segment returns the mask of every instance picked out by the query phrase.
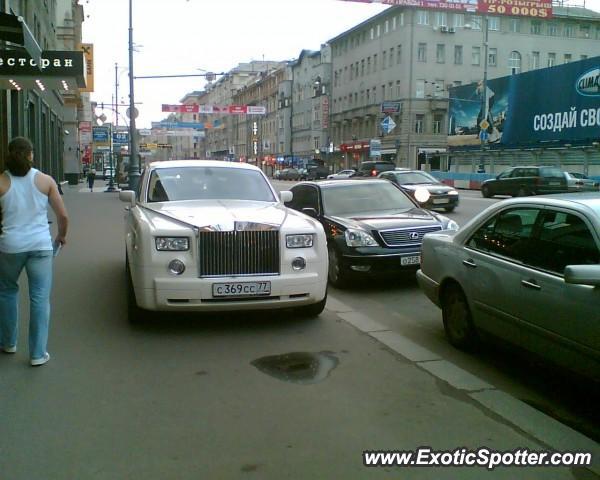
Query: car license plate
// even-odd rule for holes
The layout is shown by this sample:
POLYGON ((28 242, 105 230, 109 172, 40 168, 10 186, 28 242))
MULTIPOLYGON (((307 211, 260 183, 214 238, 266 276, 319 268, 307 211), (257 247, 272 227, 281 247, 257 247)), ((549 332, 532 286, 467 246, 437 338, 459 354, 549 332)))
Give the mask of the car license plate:
POLYGON ((271 295, 271 285, 270 281, 263 281, 261 282, 238 282, 216 283, 212 284, 212 291, 213 297, 240 297, 263 296, 271 295))
POLYGON ((449 199, 445 198, 441 199, 433 199, 433 204, 444 204, 449 202, 449 199))
POLYGON ((402 266, 415 265, 419 265, 421 259, 420 255, 415 255, 417 256, 413 256, 401 257, 401 264, 402 266))

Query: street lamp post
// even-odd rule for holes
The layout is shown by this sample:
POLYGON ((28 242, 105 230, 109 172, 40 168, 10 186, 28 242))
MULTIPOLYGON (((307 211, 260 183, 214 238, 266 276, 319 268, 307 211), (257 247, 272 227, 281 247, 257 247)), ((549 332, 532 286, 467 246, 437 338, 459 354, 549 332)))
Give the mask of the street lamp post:
POLYGON ((487 131, 490 126, 483 127, 487 124, 487 120, 489 116, 488 107, 487 77, 488 75, 488 37, 489 33, 488 24, 488 16, 484 14, 483 19, 484 54, 483 60, 484 64, 482 88, 482 103, 481 107, 482 117, 479 127, 480 127, 480 146, 481 150, 480 155, 480 165, 477 171, 485 171, 485 145, 487 137, 487 131))
POLYGON ((129 154, 130 155, 128 172, 129 184, 129 189, 137 192, 140 175, 140 168, 139 164, 137 140, 136 123, 136 114, 134 92, 134 80, 133 57, 133 11, 132 0, 129 0, 129 85, 130 89, 129 102, 129 115, 130 119, 129 128, 129 143, 130 141, 129 154))

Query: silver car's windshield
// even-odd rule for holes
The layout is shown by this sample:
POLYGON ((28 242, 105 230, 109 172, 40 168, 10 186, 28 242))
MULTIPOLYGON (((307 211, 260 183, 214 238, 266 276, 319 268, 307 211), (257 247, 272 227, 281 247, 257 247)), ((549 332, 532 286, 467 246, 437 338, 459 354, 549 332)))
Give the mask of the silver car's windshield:
POLYGON ((324 211, 327 215, 338 216, 342 216, 365 212, 394 211, 415 208, 415 206, 405 194, 392 184, 387 182, 377 183, 356 181, 355 184, 346 184, 338 186, 333 186, 322 189, 322 195, 324 211))
POLYGON ((399 184, 403 185, 410 184, 425 184, 432 183, 436 184, 439 183, 437 179, 425 172, 409 172, 405 173, 397 173, 396 178, 399 184))
POLYGON ((262 174, 258 171, 235 168, 201 166, 195 167, 184 167, 160 168, 153 171, 150 177, 148 189, 148 202, 158 202, 190 200, 228 199, 273 202, 277 201, 268 183, 262 174))

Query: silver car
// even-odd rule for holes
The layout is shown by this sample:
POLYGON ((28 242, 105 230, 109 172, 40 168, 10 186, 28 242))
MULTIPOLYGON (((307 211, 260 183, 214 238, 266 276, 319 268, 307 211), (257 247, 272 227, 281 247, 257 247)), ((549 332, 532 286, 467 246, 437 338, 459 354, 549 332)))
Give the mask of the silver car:
POLYGON ((486 333, 534 353, 558 365, 600 380, 600 193, 578 193, 505 200, 489 207, 457 232, 442 232, 427 234, 423 240, 421 266, 417 274, 419 285, 429 298, 441 308, 445 331, 450 343, 460 348, 471 348, 479 341, 479 333, 486 333))

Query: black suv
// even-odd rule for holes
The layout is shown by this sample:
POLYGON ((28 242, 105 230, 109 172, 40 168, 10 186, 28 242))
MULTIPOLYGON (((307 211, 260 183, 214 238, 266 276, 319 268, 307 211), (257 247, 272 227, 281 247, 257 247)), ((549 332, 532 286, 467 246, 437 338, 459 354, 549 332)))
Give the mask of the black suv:
POLYGON ((483 197, 489 198, 495 195, 526 196, 540 194, 562 193, 568 191, 568 186, 566 178, 563 171, 556 167, 548 166, 528 166, 526 167, 513 167, 501 173, 494 179, 487 180, 482 183, 481 190, 483 197))
POLYGON ((355 174, 354 173, 353 178, 358 177, 376 177, 382 172, 392 170, 396 167, 394 163, 386 161, 366 161, 361 163, 355 174))

